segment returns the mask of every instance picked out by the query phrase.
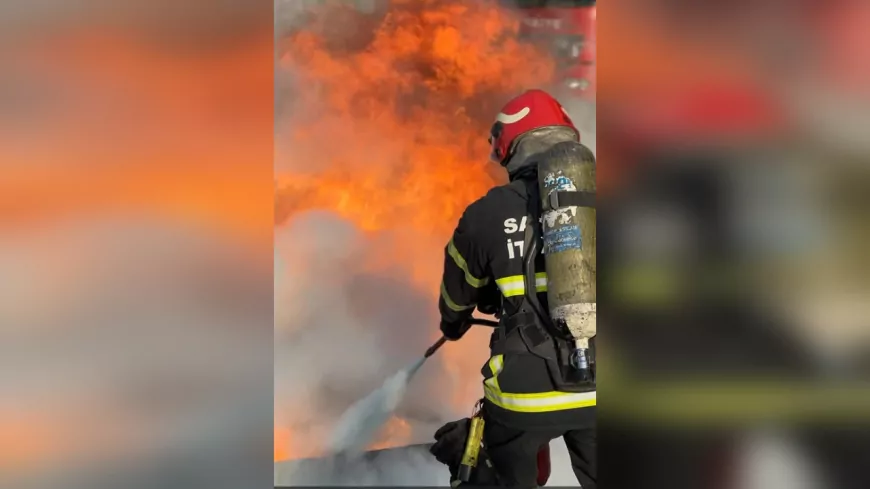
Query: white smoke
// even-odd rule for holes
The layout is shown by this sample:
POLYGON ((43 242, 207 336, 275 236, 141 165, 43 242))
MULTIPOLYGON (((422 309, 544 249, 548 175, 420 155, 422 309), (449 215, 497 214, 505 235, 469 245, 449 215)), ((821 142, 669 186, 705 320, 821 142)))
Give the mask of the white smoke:
MULTIPOLYGON (((280 426, 291 426, 294 436, 317 441, 321 446, 310 447, 312 452, 320 452, 332 427, 344 410, 379 386, 383 381, 421 356, 437 328, 436 307, 430 293, 423 295, 408 287, 404 267, 372 273, 366 270, 367 261, 381 252, 381 241, 363 236, 353 224, 329 212, 317 211, 299 215, 275 234, 275 382, 276 420, 280 426)), ((422 425, 412 437, 428 439, 440 423, 452 419, 447 396, 426 399, 437 383, 445 384, 438 376, 440 359, 433 357, 416 376, 400 412, 405 418, 417 419, 422 425)), ((437 257, 437 248, 427 248, 437 257)))
MULTIPOLYGON (((449 485, 449 474, 446 468, 435 460, 422 445, 384 452, 374 459, 356 459, 344 462, 334 459, 278 462, 275 468, 275 485, 291 486, 314 485, 347 486, 414 486, 443 487, 449 485)), ((550 442, 551 466, 551 474, 546 486, 555 487, 578 487, 579 484, 572 470, 570 456, 563 439, 557 439, 550 442)))
MULTIPOLYGON (((392 278, 366 273, 366 260, 378 252, 378 240, 365 237, 351 223, 328 212, 318 211, 299 215, 275 234, 275 417, 278 426, 289 427, 292 447, 304 446, 303 452, 290 455, 309 457, 324 454, 339 420, 345 410, 380 386, 383 381, 422 356, 436 327, 434 305, 429 295, 422 296, 410 289, 401 277, 392 278)), ((463 414, 453 412, 449 403, 450 393, 437 388, 450 389, 450 384, 441 376, 438 356, 430 359, 413 380, 397 412, 410 423, 409 443, 429 442, 438 426, 463 414)), ((276 467, 276 484, 336 484, 340 475, 328 470, 314 474, 296 472, 279 463, 276 467)), ((397 472, 377 470, 366 475, 372 484, 395 485, 418 479, 410 460, 396 465, 397 472)), ((446 468, 425 455, 416 461, 425 461, 431 473, 446 478, 446 468)), ((435 477, 427 485, 438 482, 435 477)))
POLYGON ((417 446, 380 453, 377 458, 371 460, 360 458, 347 461, 332 459, 299 462, 292 461, 275 464, 275 485, 294 486, 313 486, 317 485, 328 486, 416 486, 439 487, 449 486, 449 471, 430 455, 425 447, 417 446))

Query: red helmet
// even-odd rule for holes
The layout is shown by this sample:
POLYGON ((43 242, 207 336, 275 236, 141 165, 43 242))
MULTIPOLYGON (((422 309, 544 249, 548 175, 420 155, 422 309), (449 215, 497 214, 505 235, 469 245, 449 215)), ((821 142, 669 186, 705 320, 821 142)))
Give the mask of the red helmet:
POLYGON ((490 133, 491 159, 503 166, 507 162, 513 144, 518 137, 530 131, 544 127, 559 126, 569 127, 579 134, 576 128, 563 107, 557 100, 543 90, 533 89, 523 93, 508 102, 497 116, 490 133))

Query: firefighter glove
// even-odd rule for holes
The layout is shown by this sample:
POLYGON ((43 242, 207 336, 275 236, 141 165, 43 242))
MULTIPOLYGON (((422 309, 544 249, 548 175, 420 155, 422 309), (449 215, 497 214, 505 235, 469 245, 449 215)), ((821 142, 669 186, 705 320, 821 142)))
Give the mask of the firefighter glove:
POLYGON ((468 430, 470 419, 465 418, 460 420, 449 423, 443 426, 435 433, 434 437, 436 441, 430 448, 430 453, 435 457, 437 461, 451 468, 451 472, 457 469, 460 463, 468 434, 468 430))
POLYGON ((442 320, 440 324, 440 329, 442 333, 448 340, 455 341, 459 340, 471 327, 471 323, 466 320, 459 323, 448 323, 442 320))

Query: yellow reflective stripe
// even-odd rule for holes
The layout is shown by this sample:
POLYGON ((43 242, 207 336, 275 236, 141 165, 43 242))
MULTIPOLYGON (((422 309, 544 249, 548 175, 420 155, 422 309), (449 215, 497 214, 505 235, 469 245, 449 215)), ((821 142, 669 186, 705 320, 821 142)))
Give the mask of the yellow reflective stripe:
POLYGON ((545 272, 541 272, 535 274, 536 282, 536 292, 547 292, 547 275, 545 272))
POLYGON ((505 394, 491 385, 485 383, 484 387, 485 393, 485 398, 497 406, 510 411, 531 413, 538 412, 551 412, 596 406, 597 398, 596 392, 580 393, 550 392, 530 394, 505 394))
POLYGON ((442 282, 440 291, 441 295, 445 302, 448 307, 452 310, 456 312, 460 312, 466 310, 476 307, 476 304, 469 305, 465 306, 456 304, 450 297, 447 292, 445 284, 442 282))
POLYGON ((494 404, 506 410, 517 412, 549 412, 596 406, 597 398, 596 392, 578 393, 569 393, 557 391, 544 392, 540 393, 512 394, 502 392, 498 382, 498 376, 503 369, 504 355, 494 355, 488 362, 489 369, 492 373, 492 377, 484 380, 485 398, 494 404))
POLYGON ((492 377, 484 381, 485 384, 493 388, 497 391, 501 391, 500 390, 497 377, 501 371, 503 367, 503 355, 495 355, 490 359, 488 364, 490 369, 492 373, 492 377))
MULTIPOLYGON (((500 278, 495 281, 497 285, 505 297, 521 296, 525 294, 525 281, 523 275, 517 275, 500 278)), ((544 272, 536 273, 536 292, 547 292, 547 274, 544 272)))
POLYGON ((519 296, 524 295, 524 278, 520 275, 512 276, 501 278, 496 280, 497 285, 505 297, 519 296))
POLYGON ((456 265, 464 272, 465 276, 466 282, 475 288, 479 288, 489 283, 489 278, 485 277, 481 279, 474 277, 469 271, 467 267, 467 263, 455 246, 452 238, 448 245, 448 253, 453 259, 456 265))

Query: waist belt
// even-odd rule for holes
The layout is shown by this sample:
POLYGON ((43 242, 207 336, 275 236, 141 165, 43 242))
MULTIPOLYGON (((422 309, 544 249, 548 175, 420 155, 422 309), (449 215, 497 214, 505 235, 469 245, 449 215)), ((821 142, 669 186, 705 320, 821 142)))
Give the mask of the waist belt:
POLYGON ((513 353, 531 354, 545 361, 549 375, 556 390, 566 392, 589 392, 595 390, 595 382, 583 378, 570 364, 571 345, 566 341, 550 335, 533 312, 522 312, 502 319, 501 323, 492 336, 490 347, 492 356, 513 353))
POLYGON ((532 312, 522 312, 507 317, 503 317, 500 325, 492 335, 490 347, 493 355, 518 352, 527 353, 539 346, 552 341, 550 336, 538 320, 537 316, 532 312))

